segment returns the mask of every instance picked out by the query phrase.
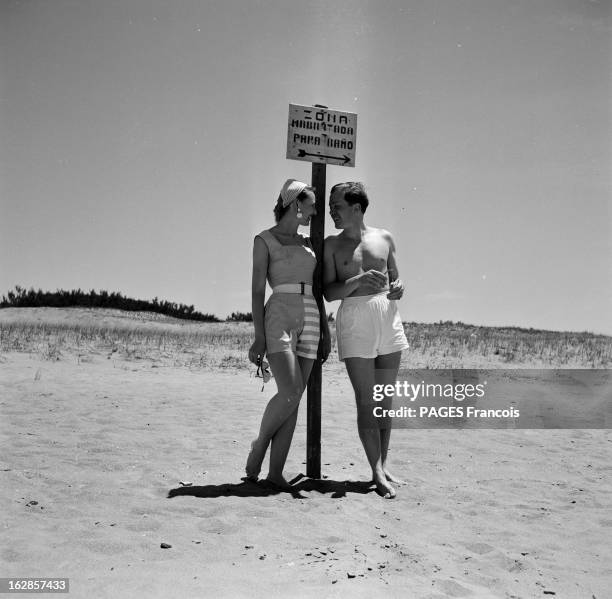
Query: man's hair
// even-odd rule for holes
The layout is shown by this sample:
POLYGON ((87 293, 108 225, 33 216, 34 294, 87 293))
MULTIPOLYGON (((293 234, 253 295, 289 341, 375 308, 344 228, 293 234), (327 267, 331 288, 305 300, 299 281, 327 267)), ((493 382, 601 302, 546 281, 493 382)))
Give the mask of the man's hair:
POLYGON ((369 204, 369 200, 363 183, 359 182, 345 182, 334 185, 331 189, 330 195, 337 191, 344 191, 344 198, 349 205, 359 204, 362 213, 365 213, 369 204))
MULTIPOLYGON (((287 212, 290 208, 291 204, 286 205, 288 206, 283 207, 283 201, 282 196, 279 195, 277 202, 273 210, 275 218, 277 224, 287 212)), ((310 191, 314 194, 316 190, 314 187, 308 186, 297 196, 295 201, 302 200, 306 198, 306 192, 310 191)))

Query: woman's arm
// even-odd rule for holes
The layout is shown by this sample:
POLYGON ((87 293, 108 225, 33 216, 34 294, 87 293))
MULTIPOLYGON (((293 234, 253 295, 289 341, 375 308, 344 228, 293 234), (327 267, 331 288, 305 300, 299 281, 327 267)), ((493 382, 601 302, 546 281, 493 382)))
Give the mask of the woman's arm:
POLYGON ((255 333, 255 340, 249 351, 249 358, 251 362, 257 363, 258 356, 262 359, 265 353, 264 303, 269 256, 266 244, 261 237, 256 237, 254 241, 253 252, 252 287, 252 314, 255 333))
POLYGON ((323 299, 322 298, 319 306, 320 318, 320 341, 318 349, 318 358, 321 362, 325 362, 331 352, 331 337, 328 320, 323 299))

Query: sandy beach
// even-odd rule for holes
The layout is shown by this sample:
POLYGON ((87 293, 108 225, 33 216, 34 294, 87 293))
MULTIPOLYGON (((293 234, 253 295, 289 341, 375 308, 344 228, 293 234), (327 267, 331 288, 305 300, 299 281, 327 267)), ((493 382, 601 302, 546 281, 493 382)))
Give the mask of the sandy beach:
POLYGON ((23 580, 68 579, 69 599, 612 599, 612 111, 612 0, 323 1, 271 0, 0 0, 0 597, 42 595, 8 587, 23 580), (303 383, 294 363, 269 357, 283 392, 271 406, 249 463, 250 481, 244 467, 276 383, 258 378, 253 363, 282 349, 313 357, 316 342, 327 353, 326 321, 329 325, 332 353, 314 379, 322 405, 303 395, 285 470, 290 489, 267 482, 269 451, 259 474, 259 448, 274 434, 275 458, 270 478, 279 482, 290 422, 284 415, 303 383), (382 494, 378 491, 358 432, 354 390, 338 355, 336 325, 349 363, 359 399, 361 432, 382 494), (320 478, 311 441, 321 407, 320 478), (386 434, 378 432, 385 417, 394 423, 386 462, 386 434))
POLYGON ((2 457, 0 463, 3 515, 2 577, 69 577, 71 597, 409 597, 435 599, 450 597, 515 598, 547 597, 601 599, 608 596, 611 577, 609 536, 612 529, 610 467, 611 434, 606 430, 395 430, 391 444, 392 470, 406 481, 393 501, 382 499, 368 482, 368 468, 356 431, 352 391, 343 370, 334 366, 324 375, 322 431, 322 481, 305 479, 305 399, 285 473, 296 481, 293 495, 242 481, 245 458, 273 384, 260 393, 261 381, 248 371, 161 366, 150 360, 128 360, 116 355, 64 356, 55 362, 31 353, 3 352, 0 370, 2 457))

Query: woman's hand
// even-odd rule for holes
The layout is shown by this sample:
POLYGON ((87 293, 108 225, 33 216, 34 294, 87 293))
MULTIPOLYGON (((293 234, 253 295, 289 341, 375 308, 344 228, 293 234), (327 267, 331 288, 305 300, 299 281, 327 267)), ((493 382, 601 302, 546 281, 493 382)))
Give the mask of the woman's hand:
POLYGON ((259 365, 265 354, 266 349, 265 338, 256 338, 254 342, 251 346, 248 353, 248 357, 251 362, 256 365, 259 365))
POLYGON ((331 352, 331 335, 326 322, 321 331, 320 341, 319 345, 317 358, 323 363, 327 360, 328 357, 331 352))

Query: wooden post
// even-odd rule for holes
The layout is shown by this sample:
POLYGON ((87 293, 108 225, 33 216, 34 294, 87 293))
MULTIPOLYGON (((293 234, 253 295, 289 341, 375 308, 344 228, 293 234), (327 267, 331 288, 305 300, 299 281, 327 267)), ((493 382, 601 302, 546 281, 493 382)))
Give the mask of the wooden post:
MULTIPOLYGON (((317 479, 321 478, 321 404, 322 372, 321 363, 316 359, 309 379, 307 389, 307 456, 306 473, 308 477, 317 479)), ((316 207, 317 214, 311 220, 311 240, 317 259, 317 264, 313 277, 313 293, 321 311, 323 304, 322 262, 323 256, 324 228, 326 207, 325 195, 326 177, 326 164, 312 162, 312 185, 315 189, 316 207)))
MULTIPOLYGON (((313 278, 313 292, 320 310, 324 307, 322 276, 322 267, 326 202, 326 163, 342 166, 355 166, 357 114, 333 110, 329 110, 327 106, 316 104, 312 107, 293 104, 289 104, 286 159, 312 161, 312 185, 315 189, 315 194, 317 215, 311 219, 311 239, 317 259, 317 264, 313 278), (322 123, 322 132, 314 134, 320 129, 312 129, 315 122, 322 123)), ((322 376, 321 364, 315 361, 307 387, 307 477, 314 478, 321 478, 321 402, 322 376)))

